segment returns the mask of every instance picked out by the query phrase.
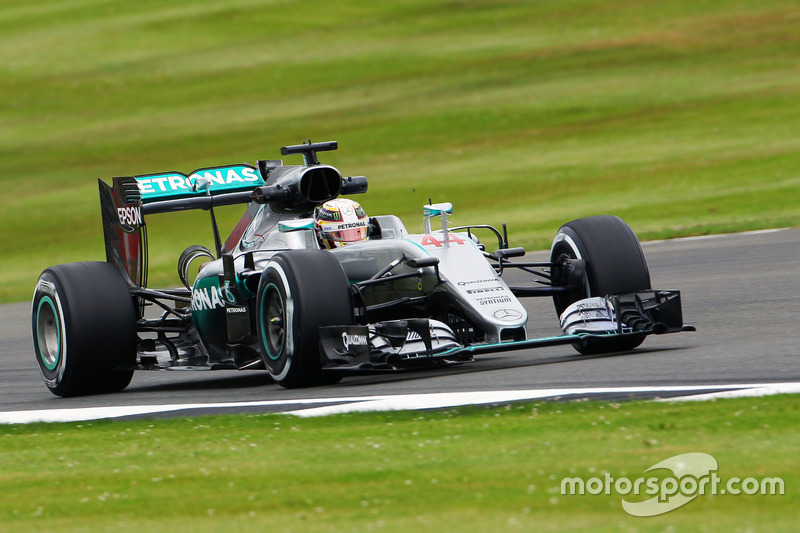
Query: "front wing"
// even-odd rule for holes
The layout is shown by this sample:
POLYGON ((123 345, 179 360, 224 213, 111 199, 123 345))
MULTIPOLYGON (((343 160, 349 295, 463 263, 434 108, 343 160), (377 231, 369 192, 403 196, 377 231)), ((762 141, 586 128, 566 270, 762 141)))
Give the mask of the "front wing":
POLYGON ((424 366, 453 364, 471 361, 475 355, 571 344, 578 344, 590 341, 599 345, 603 343, 616 344, 625 339, 695 330, 694 326, 683 324, 679 291, 650 290, 610 297, 614 305, 615 315, 624 319, 618 321, 618 329, 604 332, 584 332, 532 339, 494 343, 461 344, 446 325, 431 319, 398 320, 367 325, 330 326, 320 328, 321 357, 324 369, 343 371, 393 371, 424 366))

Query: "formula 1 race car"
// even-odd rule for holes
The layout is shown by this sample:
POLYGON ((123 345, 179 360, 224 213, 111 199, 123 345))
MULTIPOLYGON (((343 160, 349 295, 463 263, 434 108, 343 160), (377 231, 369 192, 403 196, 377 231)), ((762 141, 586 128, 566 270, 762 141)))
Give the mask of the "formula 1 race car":
POLYGON ((136 369, 264 369, 284 388, 336 383, 349 372, 375 372, 465 362, 481 353, 570 344, 583 354, 623 351, 637 347, 647 335, 693 330, 683 324, 679 290, 651 290, 648 267, 636 235, 619 217, 595 216, 568 222, 557 231, 547 263, 515 262, 526 250, 509 247, 506 230, 484 225, 453 227, 447 222, 453 208, 449 203, 424 205, 424 234, 409 234, 399 217, 388 215, 368 217, 362 212, 346 225, 334 205, 322 221, 314 217, 323 207, 367 190, 366 177, 343 177, 335 167, 319 163, 316 152, 337 149, 337 142, 309 143, 281 148, 282 155, 301 154, 304 165, 285 165, 279 160, 200 169, 187 176, 178 172, 114 178, 111 186, 99 179, 101 206, 107 261, 63 264, 44 270, 37 283, 32 304, 33 345, 44 381, 55 395, 66 396, 118 391, 127 387, 136 369), (193 245, 179 255, 178 270, 183 288, 159 289, 148 288, 146 215, 194 209, 209 210, 216 251, 193 245), (518 297, 551 296, 564 333, 552 337, 529 339, 526 330, 527 314, 518 297), (214 215, 214 207, 248 203, 244 216, 223 242, 214 215), (324 223, 343 233, 355 228, 362 237, 356 242, 330 245, 319 232, 324 223), (510 288, 500 276, 509 269, 521 269, 533 278, 529 286, 510 288), (489 253, 475 235, 480 230, 497 240, 496 250, 489 253))

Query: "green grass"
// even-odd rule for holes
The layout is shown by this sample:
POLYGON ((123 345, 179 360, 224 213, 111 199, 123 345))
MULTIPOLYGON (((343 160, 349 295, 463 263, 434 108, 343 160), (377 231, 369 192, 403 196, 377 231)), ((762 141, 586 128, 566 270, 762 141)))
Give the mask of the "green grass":
MULTIPOLYGON (((2 199, 0 230, 0 301, 26 300, 41 269, 61 262, 104 259, 95 179, 280 157, 278 147, 307 139, 340 141, 340 150, 322 157, 349 175, 368 175, 372 184, 363 201, 370 213, 397 213, 411 229, 419 230, 420 207, 428 198, 455 203, 456 223, 508 223, 513 244, 546 248, 561 222, 602 212, 621 215, 643 239, 797 225, 800 200, 800 37, 796 2, 789 0, 729 0, 724 2, 559 0, 527 2, 509 0, 377 2, 362 0, 292 2, 275 0, 140 2, 57 0, 23 3, 0 0, 0 148, 2 199)), ((180 244, 211 243, 205 217, 177 216, 152 223, 152 281, 172 284, 180 244)), ((229 208, 221 219, 230 228, 239 212, 229 208)))
POLYGON ((3 531, 322 531, 752 531, 795 531, 800 514, 800 460, 797 455, 800 396, 791 396, 670 404, 647 402, 549 402, 514 404, 503 407, 345 415, 305 419, 276 414, 4 426, 0 427, 0 521, 3 531), (623 512, 620 495, 561 495, 561 479, 569 477, 643 478, 645 470, 664 459, 687 452, 704 452, 717 458, 719 479, 781 477, 785 484, 785 495, 704 495, 666 515, 637 519, 623 512))

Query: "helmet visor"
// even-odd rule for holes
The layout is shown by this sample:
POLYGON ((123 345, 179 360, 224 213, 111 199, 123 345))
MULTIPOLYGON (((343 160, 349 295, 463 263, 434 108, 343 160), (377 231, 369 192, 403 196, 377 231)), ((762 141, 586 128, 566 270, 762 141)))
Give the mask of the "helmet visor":
POLYGON ((322 238, 328 240, 340 242, 354 242, 366 239, 367 237, 368 229, 366 225, 360 227, 345 229, 330 229, 323 227, 320 233, 322 238))

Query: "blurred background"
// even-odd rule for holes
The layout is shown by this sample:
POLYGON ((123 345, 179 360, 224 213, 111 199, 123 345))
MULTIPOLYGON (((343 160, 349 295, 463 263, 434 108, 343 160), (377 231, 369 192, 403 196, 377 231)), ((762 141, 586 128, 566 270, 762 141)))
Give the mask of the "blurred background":
MULTIPOLYGON (((463 1, 283 0, 181 1, 45 0, 23 3, 0 0, 0 273, 0 302, 29 299, 39 272, 50 265, 72 261, 105 260, 96 179, 168 171, 190 172, 201 167, 280 158, 280 146, 305 141, 339 141, 339 150, 319 155, 347 175, 367 175, 370 192, 358 198, 370 214, 398 214, 411 231, 421 231, 421 206, 429 199, 454 203, 453 224, 508 222, 511 245, 546 249, 560 224, 582 216, 606 213, 622 216, 643 239, 649 239, 797 225, 800 191, 800 7, 795 0, 619 0, 463 1)), ((212 243, 207 212, 159 215, 149 219, 151 284, 176 284, 175 261, 185 245, 212 243)), ((237 206, 218 213, 224 234, 231 229, 245 208, 237 206)), ((299 156, 284 156, 286 164, 299 164, 299 156)))

